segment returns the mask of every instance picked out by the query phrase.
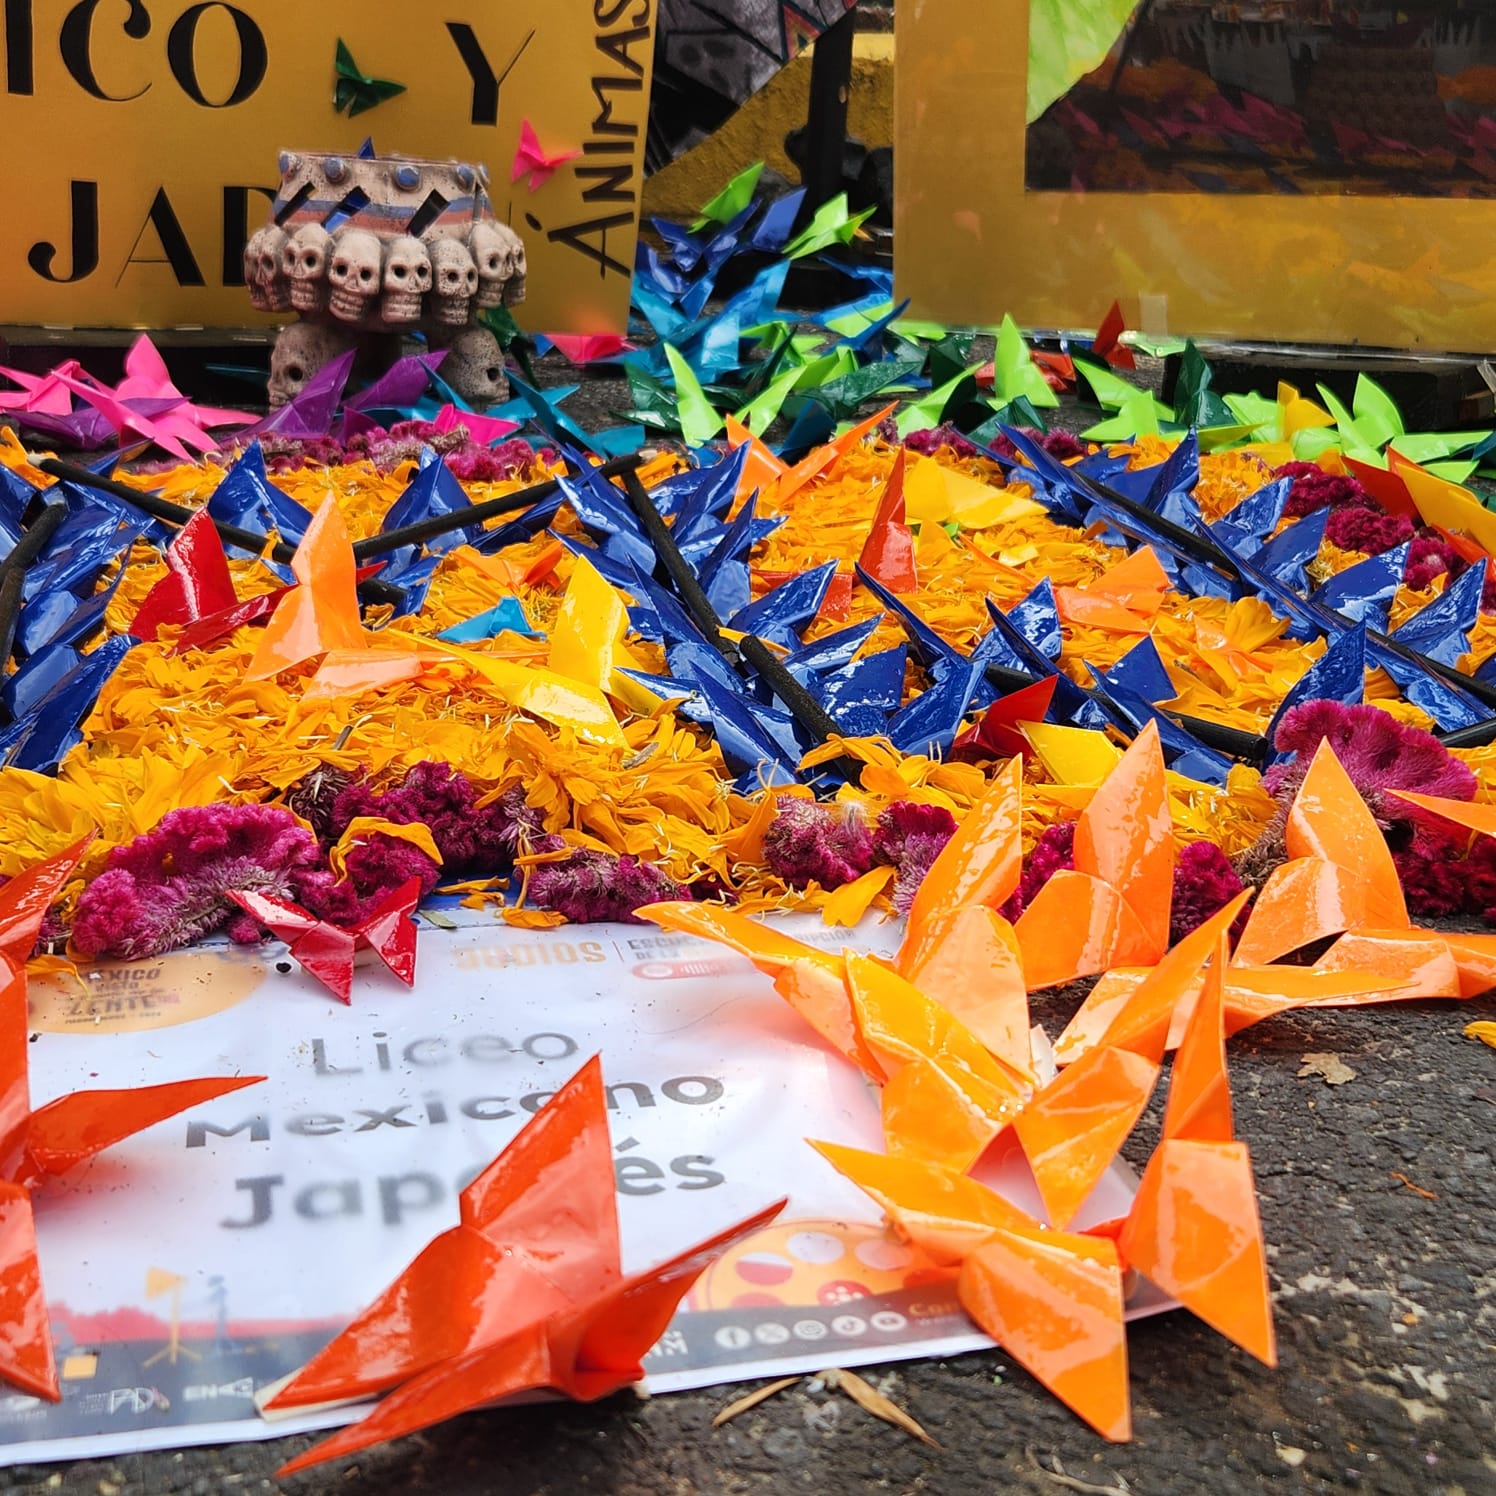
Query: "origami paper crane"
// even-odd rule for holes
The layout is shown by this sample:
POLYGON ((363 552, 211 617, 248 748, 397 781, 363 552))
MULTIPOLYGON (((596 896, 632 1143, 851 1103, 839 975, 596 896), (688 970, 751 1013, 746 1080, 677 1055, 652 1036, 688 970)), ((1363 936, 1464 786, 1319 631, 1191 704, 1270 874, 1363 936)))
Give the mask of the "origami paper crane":
POLYGON ((1150 722, 1140 733, 1076 821, 1075 868, 1054 874, 1024 911, 1015 925, 1028 990, 1059 984, 1118 965, 1152 965, 1167 949, 1174 863, 1172 825, 1165 787, 1163 754, 1156 725, 1150 722))
POLYGON ((528 189, 533 192, 546 183, 562 164, 581 155, 580 149, 570 149, 557 152, 547 152, 541 146, 533 126, 527 118, 521 122, 520 135, 512 166, 511 181, 516 182, 526 177, 528 189))
POLYGON ((824 1142, 812 1142, 817 1151, 884 1210, 900 1234, 939 1264, 960 1265, 957 1294, 972 1319, 1035 1377, 1107 1439, 1123 1442, 1131 1437, 1124 1314, 1123 1265, 1115 1243, 1106 1237, 1051 1229, 976 1180, 937 1164, 878 1155, 824 1142))
POLYGON ((130 633, 145 641, 153 640, 160 624, 187 624, 236 606, 238 602, 222 543, 207 511, 197 511, 163 553, 169 572, 150 589, 130 626, 130 633))
POLYGON ((336 43, 335 64, 336 79, 334 95, 334 111, 352 118, 406 91, 406 86, 397 82, 371 77, 359 69, 346 43, 340 37, 336 43))
POLYGON ((0 372, 22 387, 21 394, 0 393, 0 409, 12 409, 22 418, 31 412, 59 424, 63 435, 71 422, 78 436, 98 435, 82 429, 71 396, 83 401, 118 437, 129 431, 153 442, 185 463, 191 461, 188 446, 203 454, 217 449, 221 443, 208 433, 211 427, 252 423, 255 417, 242 412, 194 405, 173 383, 159 352, 144 334, 129 348, 124 361, 124 376, 116 386, 107 386, 70 360, 40 378, 0 367, 0 372))
POLYGON ((0 1376, 32 1395, 59 1402, 60 1392, 36 1246, 31 1192, 107 1148, 188 1108, 259 1082, 263 1077, 228 1077, 182 1081, 141 1088, 72 1092, 33 1110, 28 1085, 28 1021, 25 966, 45 916, 73 872, 87 845, 85 841, 30 867, 0 888, 0 1306, 0 1376))
POLYGON ((900 448, 878 506, 871 530, 860 555, 857 565, 867 574, 895 593, 914 592, 918 584, 914 553, 914 537, 906 521, 904 493, 905 452, 900 448))
POLYGON ((1264 1248, 1248 1149, 1235 1140, 1225 1058, 1224 983, 1229 957, 1228 936, 1221 928, 1214 959, 1205 977, 1204 987, 1174 1061, 1160 1143, 1151 1158, 1117 1243, 1124 1260, 1232 1341, 1269 1366, 1277 1365, 1264 1248))
POLYGON ((461 1193, 461 1223, 430 1242, 392 1286, 290 1381, 268 1404, 279 1410, 395 1389, 365 1418, 285 1465, 281 1476, 419 1429, 515 1393, 546 1388, 589 1402, 643 1378, 641 1358, 662 1334, 682 1297, 713 1258, 778 1215, 783 1199, 645 1273, 626 1277, 621 1269, 614 1175, 600 1062, 594 1057, 550 1099, 498 1158, 461 1193))
POLYGON ((290 566, 299 583, 280 599, 262 635, 245 678, 252 680, 265 679, 328 650, 362 648, 364 637, 357 595, 356 567, 346 525, 334 498, 323 501, 294 555, 290 566))
POLYGON ((371 948, 388 970, 407 986, 414 985, 417 932, 412 915, 421 898, 420 880, 413 878, 386 896, 369 914, 346 928, 321 919, 290 901, 256 891, 228 891, 228 896, 244 911, 287 943, 292 957, 346 1005, 351 1005, 352 979, 357 949, 371 948))

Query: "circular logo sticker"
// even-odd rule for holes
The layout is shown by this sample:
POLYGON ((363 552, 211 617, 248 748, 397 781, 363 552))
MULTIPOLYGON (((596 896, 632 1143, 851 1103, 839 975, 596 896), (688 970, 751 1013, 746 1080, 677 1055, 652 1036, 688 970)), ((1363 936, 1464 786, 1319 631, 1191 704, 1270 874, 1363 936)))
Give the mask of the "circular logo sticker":
POLYGON ((82 966, 75 972, 59 972, 31 978, 28 985, 29 1027, 48 1033, 102 1033, 141 1032, 183 1024, 231 1009, 256 990, 268 972, 258 953, 232 945, 211 953, 183 951, 153 959, 82 966))

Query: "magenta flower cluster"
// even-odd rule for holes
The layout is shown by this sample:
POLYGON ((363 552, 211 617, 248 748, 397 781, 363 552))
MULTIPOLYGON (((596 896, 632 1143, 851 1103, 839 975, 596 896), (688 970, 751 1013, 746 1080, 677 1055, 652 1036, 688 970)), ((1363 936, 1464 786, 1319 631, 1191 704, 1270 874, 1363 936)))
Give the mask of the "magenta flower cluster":
POLYGON ((584 848, 574 848, 562 860, 538 864, 532 869, 528 885, 528 900, 539 908, 555 911, 574 923, 603 922, 644 923, 635 916, 636 909, 655 902, 690 899, 690 890, 675 883, 657 866, 630 855, 620 855, 584 848))
POLYGON ((285 898, 298 897, 297 877, 315 869, 322 860, 316 842, 289 811, 275 806, 223 804, 170 811, 154 830, 110 851, 105 869, 87 885, 80 898, 70 939, 81 956, 132 959, 157 955, 226 927, 232 939, 258 940, 259 930, 228 896, 229 891, 257 891, 285 898))
POLYGON ((900 800, 883 809, 871 826, 854 810, 844 810, 788 796, 780 801, 776 816, 764 838, 765 859, 771 871, 791 887, 803 889, 813 883, 830 892, 883 864, 895 868, 892 901, 897 912, 905 915, 926 872, 957 829, 953 816, 941 807, 900 800))
MULTIPOLYGON (((1172 890, 1170 942, 1175 944, 1222 908, 1242 891, 1243 883, 1220 848, 1209 842, 1196 842, 1185 847, 1176 860, 1172 890)), ((1055 873, 1074 868, 1075 823, 1057 823, 1045 829, 1025 863, 1019 888, 1000 911, 1009 920, 1017 920, 1055 873)), ((1246 915, 1237 921, 1237 932, 1246 915)))
MULTIPOLYGON (((1452 581, 1470 564, 1435 529, 1415 525, 1409 517, 1386 512, 1363 485, 1349 476, 1327 473, 1314 463, 1296 462, 1280 466, 1274 475, 1294 480, 1283 513, 1294 519, 1329 507, 1325 538, 1338 549, 1376 555, 1411 541, 1403 576, 1405 585, 1423 591, 1438 577, 1447 574, 1452 581)), ((1482 601, 1483 610, 1496 612, 1496 576, 1488 577, 1482 601)))
POLYGON ((301 439, 270 435, 260 439, 269 472, 284 472, 310 466, 368 461, 385 473, 408 461, 418 461, 424 447, 436 451, 459 481, 486 482, 528 477, 538 464, 554 462, 556 454, 548 448, 537 452, 526 440, 515 438, 491 447, 474 439, 467 427, 459 423, 444 432, 428 421, 408 420, 388 428, 356 433, 345 442, 332 437, 301 439))
POLYGON ((1280 844, 1285 817, 1319 743, 1327 741, 1387 836, 1410 912, 1419 918, 1471 916, 1496 924, 1496 840, 1478 836, 1466 850, 1467 836, 1387 793, 1398 788, 1468 802, 1478 789, 1475 775, 1431 734, 1399 723, 1378 708, 1315 700, 1286 713, 1275 737, 1275 747, 1295 757, 1269 770, 1263 783, 1279 802, 1279 813, 1259 844, 1280 844))

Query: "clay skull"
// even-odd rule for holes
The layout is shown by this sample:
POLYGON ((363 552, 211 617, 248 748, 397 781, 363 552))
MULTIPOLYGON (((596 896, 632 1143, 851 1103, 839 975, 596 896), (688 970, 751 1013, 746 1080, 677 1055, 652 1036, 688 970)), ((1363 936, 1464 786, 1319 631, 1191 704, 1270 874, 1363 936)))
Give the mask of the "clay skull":
POLYGON ((324 310, 328 303, 329 289, 326 279, 331 237, 320 224, 306 224, 297 230, 283 248, 282 263, 290 279, 291 306, 304 313, 324 310))
POLYGON ((290 307, 289 280, 282 263, 282 253, 288 236, 278 226, 271 224, 258 229, 247 242, 243 256, 244 276, 252 304, 257 310, 282 311, 290 307))
POLYGON ((478 273, 472 257, 462 242, 449 238, 440 238, 430 244, 429 252, 434 282, 430 297, 431 313, 435 321, 448 326, 459 326, 467 321, 471 302, 478 287, 478 273))
POLYGON ((273 407, 284 405, 302 391, 308 380, 349 345, 347 337, 331 327, 314 323, 296 322, 281 329, 273 348, 268 388, 269 404, 273 407))
POLYGON ((419 239, 407 235, 395 239, 386 246, 382 284, 381 316, 387 323, 411 323, 420 319, 423 296, 431 289, 433 279, 431 262, 426 249, 419 239))
POLYGON ((522 260, 523 246, 517 235, 507 226, 493 222, 480 221, 470 230, 467 243, 476 265, 479 285, 475 300, 478 308, 494 308, 503 304, 505 284, 514 276, 517 255, 522 260))
POLYGON ((362 230, 344 229, 334 239, 329 273, 330 291, 329 308, 337 318, 350 322, 358 322, 371 309, 381 290, 381 247, 376 235, 362 230))
POLYGON ((504 287, 503 301, 506 306, 516 305, 525 299, 527 266, 524 244, 516 234, 515 242, 514 266, 510 277, 504 287))
POLYGON ((480 411, 507 398, 509 389, 502 352, 496 339, 486 328, 470 327, 458 333, 448 346, 441 367, 441 377, 474 409, 480 411))

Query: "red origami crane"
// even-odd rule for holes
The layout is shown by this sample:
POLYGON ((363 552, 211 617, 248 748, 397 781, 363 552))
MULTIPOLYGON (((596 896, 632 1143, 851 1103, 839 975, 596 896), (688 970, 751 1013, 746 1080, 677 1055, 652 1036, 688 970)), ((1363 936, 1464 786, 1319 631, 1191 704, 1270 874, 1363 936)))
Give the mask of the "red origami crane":
POLYGON ((220 537, 206 509, 196 511, 164 551, 168 574, 155 583, 142 603, 130 627, 130 633, 144 641, 153 640, 160 624, 178 625, 196 622, 239 605, 220 537))
POLYGON ((904 493, 905 451, 900 448, 877 508, 872 527, 862 549, 858 563, 863 571, 894 593, 913 592, 917 587, 913 534, 907 523, 904 493))
POLYGON ((140 1088, 73 1092, 32 1110, 28 1080, 27 987, 24 963, 34 945, 45 914, 63 888, 87 845, 86 841, 24 871, 0 888, 0 1376, 33 1395, 59 1401, 60 1392, 36 1247, 31 1191, 116 1143, 183 1110, 261 1081, 259 1076, 198 1079, 140 1088))
POLYGON ((411 916, 421 897, 420 879, 412 878, 384 898, 367 917, 345 928, 320 919, 294 903, 256 891, 228 891, 228 896, 253 918, 287 943, 292 957, 345 1004, 350 1004, 355 954, 360 947, 371 948, 388 969, 408 987, 414 983, 417 929, 411 916))
POLYGON ((530 1120, 506 1150, 460 1195, 461 1224, 436 1237, 384 1293, 268 1402, 283 1410, 395 1389, 367 1417, 283 1466, 280 1476, 407 1434, 518 1392, 549 1388, 588 1402, 642 1379, 641 1359, 664 1332, 682 1297, 713 1258, 778 1215, 784 1199, 642 1275, 622 1274, 612 1156, 600 1062, 595 1056, 530 1120))

